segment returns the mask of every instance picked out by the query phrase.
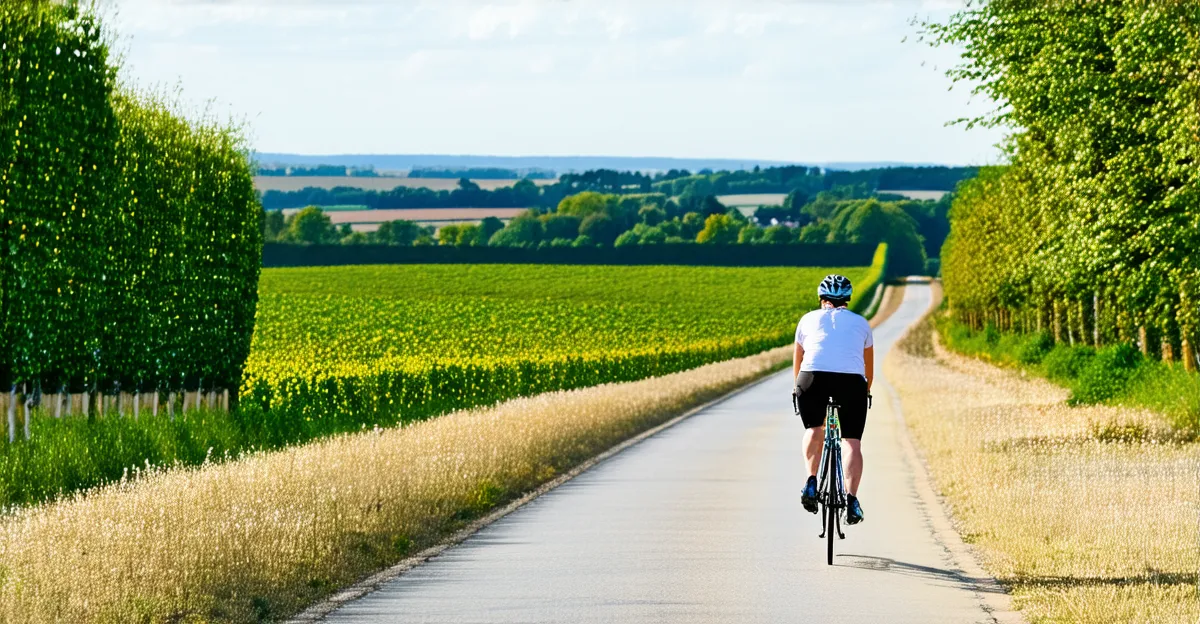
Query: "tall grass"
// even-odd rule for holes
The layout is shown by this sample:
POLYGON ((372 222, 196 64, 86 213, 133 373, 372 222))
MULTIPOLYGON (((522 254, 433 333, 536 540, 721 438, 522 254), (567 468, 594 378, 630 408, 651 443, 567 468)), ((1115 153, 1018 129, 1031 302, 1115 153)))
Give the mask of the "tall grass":
MULTIPOLYGON (((1006 369, 946 351, 932 342, 936 334, 928 324, 919 332, 913 332, 884 363, 885 372, 900 394, 906 420, 965 541, 974 544, 984 558, 986 568, 1011 590, 1016 605, 1031 622, 1139 623, 1196 622, 1200 617, 1197 571, 1200 566, 1200 536, 1195 527, 1200 502, 1200 446, 1180 440, 1171 422, 1150 410, 1108 405, 1067 405, 1071 391, 1027 373, 1029 368, 1006 369)), ((995 354, 1009 337, 999 337, 984 353, 995 354)), ((969 350, 980 336, 972 336, 956 346, 969 350)))
POLYGON ((0 622, 254 622, 293 614, 317 599, 432 542, 497 505, 523 493, 618 442, 781 366, 791 350, 786 348, 647 380, 567 391, 514 400, 489 409, 460 412, 398 429, 363 432, 199 468, 165 471, 55 503, 16 511, 0 525, 0 622))
POLYGON ((1131 346, 1120 344, 1097 349, 1087 346, 1055 345, 1051 337, 1043 333, 1024 334, 999 331, 989 324, 981 331, 974 331, 968 326, 945 316, 938 316, 937 326, 944 345, 958 353, 979 357, 1000 365, 1017 367, 1055 382, 1070 390, 1069 402, 1073 404, 1110 404, 1151 409, 1166 416, 1180 436, 1193 437, 1200 435, 1200 374, 1186 371, 1180 363, 1168 363, 1147 358, 1131 346))

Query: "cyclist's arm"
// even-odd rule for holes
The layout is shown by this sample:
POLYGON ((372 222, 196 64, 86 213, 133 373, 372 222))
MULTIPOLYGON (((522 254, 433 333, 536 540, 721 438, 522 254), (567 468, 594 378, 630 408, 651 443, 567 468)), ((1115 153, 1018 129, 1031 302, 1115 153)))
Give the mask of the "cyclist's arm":
POLYGON ((870 392, 873 383, 874 373, 874 357, 873 346, 864 349, 864 354, 865 374, 868 385, 868 391, 870 392))
POLYGON ((793 380, 797 379, 804 357, 804 349, 800 343, 795 343, 793 362, 793 380))

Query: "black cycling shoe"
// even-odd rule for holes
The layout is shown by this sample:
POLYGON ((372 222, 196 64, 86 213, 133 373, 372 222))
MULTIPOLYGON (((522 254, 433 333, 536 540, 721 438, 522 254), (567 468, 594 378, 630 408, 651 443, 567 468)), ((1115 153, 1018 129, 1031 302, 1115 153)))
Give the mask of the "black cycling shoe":
POLYGON ((851 495, 847 495, 846 524, 849 525, 854 525, 863 521, 864 517, 861 506, 857 498, 851 495))
POLYGON ((805 510, 814 514, 818 512, 818 504, 817 481, 816 476, 810 476, 808 479, 801 496, 801 503, 805 510))

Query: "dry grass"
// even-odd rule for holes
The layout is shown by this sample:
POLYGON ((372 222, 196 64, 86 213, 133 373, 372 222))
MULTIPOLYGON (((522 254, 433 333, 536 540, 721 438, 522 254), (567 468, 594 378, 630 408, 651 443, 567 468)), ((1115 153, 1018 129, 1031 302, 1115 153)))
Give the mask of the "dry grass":
POLYGON ((530 489, 611 446, 692 407, 773 370, 787 360, 790 346, 752 357, 718 363, 664 377, 515 400, 490 409, 456 413, 401 429, 367 432, 202 468, 167 471, 58 503, 18 512, 0 524, 0 622, 252 622, 294 613, 316 599, 435 541, 501 502, 530 489))
POLYGON ((1016 606, 1033 622, 1196 622, 1200 617, 1197 575, 1200 559, 1197 511, 1200 506, 1200 445, 1173 442, 1171 429, 1161 417, 1149 412, 1113 407, 1066 407, 1066 391, 1042 380, 942 351, 927 328, 911 333, 905 351, 895 350, 884 365, 887 376, 900 393, 907 422, 929 465, 937 487, 946 498, 962 536, 981 551, 986 568, 1011 589, 1016 606))

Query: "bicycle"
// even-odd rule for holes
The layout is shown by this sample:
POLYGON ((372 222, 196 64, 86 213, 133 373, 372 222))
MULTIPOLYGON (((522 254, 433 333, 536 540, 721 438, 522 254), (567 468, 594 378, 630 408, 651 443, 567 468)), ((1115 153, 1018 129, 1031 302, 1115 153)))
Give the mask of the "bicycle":
MULTIPOLYGON (((840 539, 846 539, 841 529, 841 512, 847 507, 847 502, 841 456, 841 438, 839 412, 840 407, 831 397, 827 404, 824 442, 818 475, 818 501, 822 508, 821 519, 822 530, 818 537, 827 540, 827 565, 833 565, 834 547, 834 534, 840 539)), ((800 413, 798 398, 794 396, 793 401, 796 414, 800 413)), ((871 397, 868 393, 868 409, 871 403, 871 397)))

